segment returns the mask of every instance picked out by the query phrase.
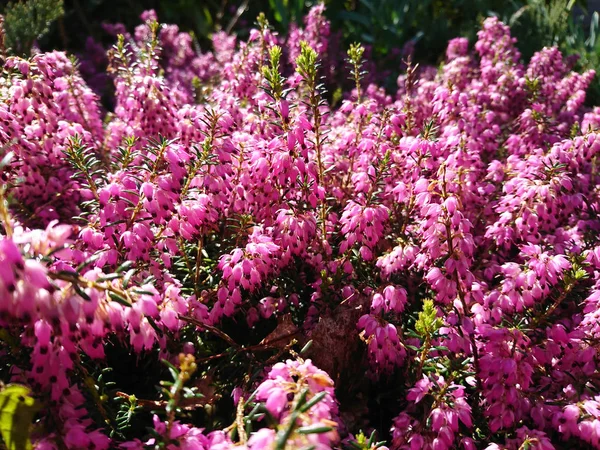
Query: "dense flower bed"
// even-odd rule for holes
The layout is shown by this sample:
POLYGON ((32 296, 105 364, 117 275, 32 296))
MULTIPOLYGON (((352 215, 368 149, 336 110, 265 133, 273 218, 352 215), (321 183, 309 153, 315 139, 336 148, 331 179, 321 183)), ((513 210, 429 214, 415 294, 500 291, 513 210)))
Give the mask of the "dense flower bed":
POLYGON ((214 52, 198 53, 191 36, 172 25, 159 25, 151 11, 132 35, 116 25, 117 43, 108 53, 108 74, 94 72, 103 53, 96 51, 80 67, 61 52, 38 54, 29 59, 7 58, 0 80, 0 171, 3 182, 0 201, 0 371, 4 381, 29 387, 39 406, 30 436, 36 448, 298 449, 302 448, 519 449, 600 448, 600 286, 599 109, 584 109, 585 90, 595 74, 571 72, 572 63, 553 48, 543 49, 524 67, 507 26, 492 17, 486 20, 472 52, 465 38, 449 42, 446 61, 438 69, 409 66, 394 98, 364 77, 364 49, 357 44, 343 58, 319 6, 310 11, 303 29, 293 29, 287 38, 275 35, 262 17, 246 42, 221 33, 214 35, 214 52), (114 83, 114 111, 101 108, 93 82, 107 79, 114 83), (325 92, 321 77, 347 72, 353 89, 325 92))

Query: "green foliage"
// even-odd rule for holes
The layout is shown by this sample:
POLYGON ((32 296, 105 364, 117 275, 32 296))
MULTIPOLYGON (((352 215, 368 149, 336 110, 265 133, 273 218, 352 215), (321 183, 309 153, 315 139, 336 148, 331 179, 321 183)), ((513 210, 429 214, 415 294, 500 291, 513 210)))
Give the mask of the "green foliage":
POLYGON ((179 359, 180 365, 179 369, 164 359, 164 362, 168 369, 173 381, 162 381, 163 391, 164 395, 168 399, 165 410, 169 419, 169 424, 172 424, 176 414, 181 414, 181 408, 180 401, 183 399, 189 399, 200 398, 203 396, 197 392, 197 388, 189 388, 184 385, 192 376, 197 369, 197 365, 193 356, 180 354, 179 359))
POLYGON ((384 441, 378 442, 376 440, 376 432, 372 430, 372 432, 368 438, 362 431, 357 435, 355 436, 355 440, 350 442, 347 448, 354 450, 375 450, 385 445, 384 441))
POLYGON ((364 53, 364 47, 357 43, 355 43, 350 45, 348 52, 348 58, 350 63, 354 66, 361 66, 362 60, 364 53))
POLYGON ((192 30, 196 36, 208 36, 215 28, 224 14, 225 2, 213 1, 181 0, 160 0, 157 5, 151 6, 156 8, 162 12, 161 20, 171 23, 182 23, 182 18, 186 18, 193 26, 192 30))
POLYGON ((115 417, 116 429, 113 436, 117 434, 117 433, 122 436, 127 436, 133 428, 136 421, 136 415, 142 411, 142 407, 138 403, 138 398, 134 395, 128 395, 123 394, 123 397, 116 397, 115 400, 119 406, 115 417))
POLYGON ((282 53, 282 48, 276 45, 269 49, 269 65, 263 67, 263 74, 268 85, 268 94, 275 100, 280 100, 282 97, 285 79, 280 72, 280 61, 282 53))
POLYGON ((25 55, 29 54, 34 41, 40 38, 49 32, 52 23, 64 15, 63 0, 28 0, 26 1, 13 1, 9 3, 4 10, 5 20, 4 26, 5 32, 5 44, 14 54, 25 55))
MULTIPOLYGON (((435 64, 443 59, 448 40, 460 36, 468 37, 474 43, 481 20, 490 15, 495 15, 511 26, 511 34, 517 38, 517 46, 526 60, 545 46, 558 46, 565 55, 580 55, 576 70, 587 70, 597 68, 600 63, 600 43, 598 39, 598 13, 592 14, 588 33, 584 24, 585 17, 577 17, 576 6, 584 13, 587 2, 580 0, 456 0, 450 1, 432 0, 357 0, 350 2, 331 0, 326 2, 327 8, 326 13, 331 20, 333 29, 341 30, 346 43, 358 41, 369 44, 380 65, 392 71, 386 87, 393 88, 399 70, 398 57, 388 58, 408 43, 414 45, 413 61, 435 64)), ((588 96, 588 104, 596 104, 600 99, 600 83, 595 81, 588 96)), ((407 49, 408 53, 401 55, 405 59, 411 51, 407 49)))
POLYGON ((30 438, 30 429, 35 415, 39 408, 28 387, 15 384, 8 384, 0 392, 0 433, 5 445, 8 450, 27 450, 32 449, 32 444, 30 438))
MULTIPOLYGON (((83 203, 84 208, 92 210, 99 207, 98 196, 98 181, 102 187, 107 181, 106 171, 101 162, 93 152, 83 144, 79 135, 72 138, 70 143, 64 151, 66 158, 75 170, 71 178, 80 180, 81 184, 92 192, 94 200, 83 203)), ((82 218, 86 217, 83 214, 82 218)))
MULTIPOLYGON (((600 18, 599 14, 596 10, 590 17, 589 30, 586 32, 582 24, 584 20, 583 16, 569 22, 569 27, 566 35, 560 41, 560 49, 567 55, 578 55, 578 59, 575 67, 577 71, 590 70, 597 70, 600 65, 600 39, 598 39, 600 28, 599 22, 600 18)), ((596 105, 600 103, 600 82, 597 75, 592 82, 588 91, 586 99, 589 105, 596 105)))
POLYGON ((387 87, 394 88, 395 78, 400 68, 398 52, 408 43, 407 52, 399 56, 406 59, 411 52, 410 47, 414 47, 414 60, 435 64, 443 58, 448 40, 460 36, 467 36, 473 41, 481 19, 496 11, 507 9, 511 3, 503 0, 456 0, 452 1, 434 0, 358 0, 351 2, 327 1, 327 15, 332 19, 332 28, 341 30, 346 43, 358 41, 369 45, 376 60, 387 69, 392 71, 387 87))
MULTIPOLYGON (((599 19, 598 11, 588 15, 585 8, 587 2, 580 0, 513 0, 507 3, 507 7, 498 10, 498 16, 511 27, 511 34, 517 38, 517 46, 525 60, 529 59, 536 51, 548 46, 557 46, 565 56, 574 56, 578 58, 574 69, 580 72, 597 68, 600 63, 600 43, 598 39, 599 19)), ((592 83, 587 93, 586 102, 591 105, 599 104, 600 100, 600 84, 597 77, 592 83)), ((529 89, 535 91, 535 86, 530 84, 529 89)))
POLYGON ((275 20, 282 28, 286 29, 294 22, 299 22, 302 18, 306 10, 306 0, 269 0, 269 6, 275 20))
POLYGON ((364 50, 365 51, 363 46, 357 43, 351 44, 347 53, 348 57, 347 61, 351 66, 352 70, 352 74, 349 78, 353 80, 357 91, 357 102, 361 104, 361 82, 362 78, 365 74, 365 71, 362 70, 364 50))
POLYGON ((314 83, 317 77, 318 63, 318 53, 306 42, 301 40, 301 51, 296 60, 297 69, 301 76, 309 83, 314 83))
MULTIPOLYGON (((326 15, 331 22, 333 31, 340 32, 343 40, 342 45, 348 48, 356 42, 368 45, 380 68, 388 70, 385 86, 391 90, 396 89, 395 80, 402 67, 398 58, 407 58, 412 51, 413 61, 436 64, 443 60, 448 40, 463 35, 474 42, 480 22, 489 15, 495 15, 511 26, 513 35, 518 39, 518 47, 525 59, 545 46, 558 45, 565 55, 580 55, 576 70, 595 69, 600 63, 600 43, 597 38, 599 18, 596 12, 587 18, 577 17, 576 6, 585 14, 585 0, 325 0, 326 15), (409 43, 402 55, 397 53, 409 43)), ((184 0, 132 0, 125 2, 118 0, 95 0, 68 3, 65 9, 62 0, 11 1, 5 8, 6 22, 6 44, 16 54, 27 54, 34 40, 51 31, 43 40, 48 48, 62 48, 75 52, 82 51, 85 38, 90 35, 100 41, 108 39, 101 26, 101 22, 115 23, 122 22, 129 30, 139 23, 139 15, 146 9, 155 9, 161 21, 175 23, 183 30, 192 32, 195 42, 203 48, 209 48, 212 33, 221 30, 233 32, 244 38, 254 24, 253 18, 263 12, 259 26, 270 23, 278 33, 287 34, 293 23, 300 25, 302 17, 319 0, 270 0, 266 2, 251 2, 247 0, 232 0, 228 2, 184 0), (48 26, 62 16, 65 11, 60 30, 48 26)), ((591 88, 587 103, 597 103, 600 99, 600 84, 596 80, 591 88)))
POLYGON ((285 450, 287 447, 287 443, 294 432, 301 434, 316 434, 330 432, 334 428, 327 426, 316 426, 298 427, 297 420, 301 414, 305 413, 322 400, 328 394, 325 392, 321 392, 312 397, 310 400, 306 400, 310 389, 306 388, 295 396, 290 416, 287 424, 282 424, 276 435, 275 450, 285 450))
POLYGON ((415 330, 421 337, 430 338, 442 325, 442 321, 437 316, 437 311, 432 300, 430 299, 425 299, 423 303, 423 310, 419 313, 418 318, 415 324, 415 330))
POLYGON ((508 18, 507 23, 518 40, 518 45, 525 58, 529 58, 535 52, 545 46, 554 46, 559 45, 567 38, 572 20, 572 10, 576 0, 526 0, 524 5, 519 8, 508 18))

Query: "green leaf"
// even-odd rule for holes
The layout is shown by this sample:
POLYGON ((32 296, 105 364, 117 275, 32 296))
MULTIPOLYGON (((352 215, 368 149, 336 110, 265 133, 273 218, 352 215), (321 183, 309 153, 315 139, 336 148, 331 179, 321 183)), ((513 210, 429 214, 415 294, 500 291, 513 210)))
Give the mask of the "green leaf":
POLYGON ((91 298, 76 282, 72 284, 73 289, 77 292, 76 293, 86 301, 91 301, 91 298))
POLYGON ((117 273, 111 273, 99 277, 99 278, 96 280, 100 282, 109 281, 120 278, 124 275, 117 273))
MULTIPOLYGON (((328 393, 324 391, 317 394, 313 397, 307 402, 301 406, 300 405, 299 411, 302 413, 304 413, 310 409, 324 398, 328 393)), ((300 400, 298 403, 299 405, 301 404, 300 400)))
POLYGON ((99 259, 101 255, 101 253, 95 253, 80 264, 77 266, 76 270, 78 273, 82 271, 85 267, 91 264, 99 259))
POLYGON ((31 392, 29 388, 25 386, 13 384, 8 384, 0 393, 0 432, 5 445, 8 450, 27 450, 32 449, 32 444, 30 438, 30 429, 35 415, 39 409, 39 406, 30 394, 31 392))
POLYGON ((305 354, 311 347, 313 343, 313 340, 309 340, 300 351, 300 354, 305 354))
POLYGON ((432 347, 432 348, 439 351, 443 351, 445 352, 449 351, 449 348, 445 346, 436 346, 432 347))
POLYGON ((117 293, 112 291, 108 291, 108 294, 111 299, 112 300, 124 306, 131 307, 131 303, 124 297, 121 295, 117 293))
POLYGON ((124 289, 127 289, 128 286, 132 276, 135 274, 135 269, 130 269, 125 275, 122 282, 122 285, 124 289))
POLYGON ((312 425, 303 427, 297 429, 297 433, 302 434, 316 434, 325 433, 333 430, 333 428, 329 426, 325 426, 317 424, 316 425, 312 425))

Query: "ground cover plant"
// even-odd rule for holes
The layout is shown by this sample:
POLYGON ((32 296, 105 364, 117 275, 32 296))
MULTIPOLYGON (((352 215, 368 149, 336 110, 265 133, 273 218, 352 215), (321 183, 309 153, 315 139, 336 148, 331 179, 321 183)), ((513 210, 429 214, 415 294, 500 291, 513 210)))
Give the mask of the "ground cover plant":
POLYGON ((574 60, 546 47, 524 64, 507 27, 495 17, 485 20, 472 47, 465 38, 452 39, 440 68, 418 67, 408 59, 393 98, 374 83, 377 78, 361 44, 343 50, 318 5, 286 37, 276 34, 262 15, 247 40, 217 32, 211 52, 198 52, 191 36, 146 11, 135 31, 114 24, 115 44, 107 52, 108 71, 97 73, 105 54, 102 48, 77 61, 60 52, 38 53, 29 58, 5 57, 0 82, 0 376, 0 433, 6 448, 75 449, 234 449, 551 449, 600 447, 599 311, 600 291, 599 109, 583 106, 594 72, 573 72, 574 60), (85 70, 90 80, 105 78, 115 85, 110 111, 104 109, 85 70), (342 72, 350 78, 351 90, 326 92, 327 79, 342 72))

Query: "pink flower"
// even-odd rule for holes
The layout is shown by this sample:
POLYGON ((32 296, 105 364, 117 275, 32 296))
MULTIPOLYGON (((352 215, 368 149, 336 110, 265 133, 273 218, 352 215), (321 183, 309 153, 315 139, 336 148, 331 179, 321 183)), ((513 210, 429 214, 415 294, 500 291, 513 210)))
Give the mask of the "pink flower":
POLYGON ((414 403, 419 403, 428 393, 430 389, 431 385, 428 377, 424 377, 417 382, 414 387, 409 390, 409 394, 407 395, 407 399, 416 402, 414 403))

